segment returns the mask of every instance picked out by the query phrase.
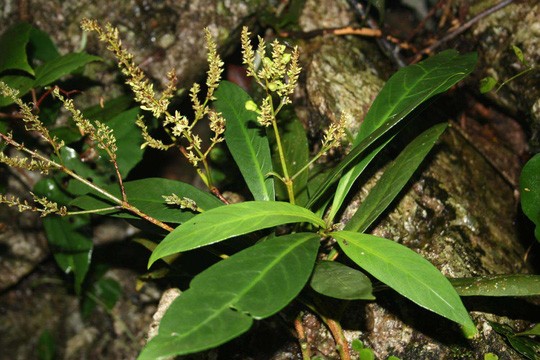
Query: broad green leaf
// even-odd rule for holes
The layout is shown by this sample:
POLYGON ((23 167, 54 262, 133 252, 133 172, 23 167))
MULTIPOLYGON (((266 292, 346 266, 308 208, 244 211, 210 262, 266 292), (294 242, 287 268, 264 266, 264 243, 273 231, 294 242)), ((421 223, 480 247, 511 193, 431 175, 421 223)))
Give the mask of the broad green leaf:
POLYGON ((264 129, 258 124, 256 112, 246 108, 246 104, 253 101, 245 91, 237 85, 223 80, 215 94, 217 100, 213 103, 217 111, 221 112, 226 121, 225 141, 249 188, 255 200, 275 200, 273 177, 267 175, 273 171, 269 144, 264 129))
POLYGON ((540 241, 540 154, 537 154, 527 162, 524 167, 521 174, 520 179, 521 205, 524 213, 536 226, 535 233, 536 239, 540 241))
MULTIPOLYGON (((357 162, 360 155, 365 155, 366 149, 372 145, 378 139, 399 123, 410 113, 428 99, 449 89, 473 71, 476 63, 477 56, 473 53, 461 55, 455 50, 446 50, 417 64, 408 66, 400 70, 389 79, 373 103, 364 120, 358 134, 353 143, 353 148, 350 152, 335 169, 333 174, 310 201, 310 205, 316 202, 341 175, 342 171, 351 165, 357 162)), ((341 192, 346 194, 350 189, 367 164, 361 164, 356 167, 351 168, 341 182, 347 183, 342 188, 341 192)))
POLYGON ((351 231, 364 232, 385 210, 396 197, 412 176, 425 157, 432 148, 437 140, 447 127, 447 123, 442 123, 434 126, 427 130, 412 141, 406 147, 387 169, 365 199, 357 211, 345 226, 345 229, 351 231))
POLYGON ((490 275, 478 277, 466 278, 459 278, 449 279, 452 284, 460 296, 540 296, 540 275, 513 274, 511 275, 490 275))
POLYGON ((30 38, 30 34, 32 30, 32 26, 27 23, 18 23, 7 29, 0 37, 0 73, 1 73, 7 70, 18 70, 26 72, 29 74, 34 75, 34 70, 28 62, 28 58, 26 48, 30 38))
POLYGON ((333 261, 321 261, 316 264, 310 283, 310 286, 319 293, 334 298, 348 300, 374 300, 375 298, 372 293, 372 284, 368 277, 359 271, 337 262, 333 261))
POLYGON ((497 84, 497 80, 494 78, 490 76, 483 78, 480 81, 480 86, 479 88, 481 93, 483 94, 489 92, 494 89, 494 88, 497 84))
POLYGON ((172 254, 197 248, 251 232, 280 225, 298 222, 308 222, 323 228, 327 225, 321 218, 304 208, 284 202, 251 201, 223 206, 206 211, 187 221, 168 234, 151 255, 149 262, 149 268, 156 260, 172 254))
POLYGON ((427 309, 451 320, 461 325, 467 337, 473 337, 478 331, 469 316, 458 295, 450 283, 431 263, 415 252, 408 248, 393 241, 371 235, 345 231, 339 231, 331 234, 338 242, 340 247, 349 258, 376 278, 415 303, 427 309))
POLYGON ((312 233, 298 233, 274 238, 261 242, 226 259, 217 263, 194 278, 189 289, 180 295, 171 305, 161 321, 158 335, 149 342, 139 356, 139 360, 153 360, 164 359, 172 356, 193 353, 212 348, 224 343, 240 335, 250 328, 254 319, 260 319, 268 317, 279 311, 295 298, 307 282, 313 268, 319 245, 319 237, 312 233))
POLYGON ((58 51, 50 36, 45 32, 41 30, 36 28, 32 28, 30 33, 29 46, 30 44, 29 54, 32 59, 36 59, 45 62, 49 61, 60 56, 58 51))
MULTIPOLYGON (((115 174, 110 170, 105 173, 100 169, 91 167, 91 164, 83 162, 79 153, 70 147, 64 146, 60 151, 61 161, 63 165, 72 170, 80 176, 90 181, 95 185, 103 187, 112 183, 111 177, 115 174)), ((74 195, 82 195, 87 193, 92 190, 90 187, 74 179, 70 179, 67 188, 68 192, 74 195)))
POLYGON ((535 360, 540 360, 540 343, 534 339, 527 337, 518 336, 513 329, 509 326, 505 324, 501 324, 489 321, 489 323, 494 330, 498 333, 504 335, 513 348, 528 359, 535 360))
MULTIPOLYGON (((309 147, 305 129, 299 120, 291 114, 292 119, 285 120, 280 133, 282 146, 289 175, 293 176, 307 164, 309 160, 309 147)), ((295 204, 302 206, 306 204, 308 199, 308 191, 307 186, 309 173, 307 169, 294 178, 294 184, 295 204)), ((282 175, 282 168, 275 142, 275 137, 271 131, 269 137, 274 148, 272 156, 275 172, 282 175)), ((287 190, 283 182, 278 180, 276 183, 276 192, 280 199, 287 200, 288 196, 287 190)))
POLYGON ((33 188, 33 193, 41 197, 45 197, 50 200, 56 202, 61 205, 67 205, 73 198, 63 190, 53 178, 48 177, 44 177, 35 184, 33 188))
POLYGON ((80 293, 82 283, 88 270, 91 258, 93 245, 92 240, 77 231, 75 227, 68 219, 60 217, 50 216, 43 219, 43 224, 47 237, 49 243, 49 247, 59 267, 67 274, 73 274, 76 293, 80 293))
POLYGON ((35 69, 35 78, 34 87, 40 87, 48 85, 64 76, 73 72, 87 64, 94 61, 101 61, 102 58, 80 52, 82 53, 70 53, 53 59, 46 62, 35 69))
POLYGON ((477 59, 476 53, 470 53, 461 55, 455 50, 446 50, 417 64, 411 65, 399 70, 389 79, 373 103, 361 126, 355 142, 357 144, 384 124, 389 118, 405 116, 420 105, 430 98, 447 90, 470 74, 474 70, 477 59))
MULTIPOLYGON (((355 182, 351 179, 356 175, 352 172, 346 172, 340 180, 337 186, 333 200, 331 208, 328 215, 330 220, 333 220, 341 208, 342 205, 349 192, 351 185, 355 182)), ((389 139, 378 146, 362 159, 355 167, 355 171, 361 174, 368 166, 371 162, 376 156, 395 136, 391 136, 389 139)))
MULTIPOLYGON (((193 212, 168 205, 164 201, 163 196, 170 195, 174 193, 181 197, 187 197, 195 201, 200 209, 207 210, 224 205, 217 198, 190 185, 183 182, 160 178, 146 178, 146 179, 124 182, 124 186, 129 203, 148 215, 153 217, 163 222, 177 223, 182 223, 190 219, 195 215, 193 212)), ((71 205, 76 206, 84 210, 90 210, 101 209, 117 205, 113 203, 102 195, 95 192, 91 192, 72 201, 71 205)), ((123 218, 138 219, 138 217, 130 213, 119 210, 112 210, 98 213, 104 215, 110 215, 123 218)), ((119 198, 121 197, 119 186, 116 184, 105 187, 106 191, 119 198)))
POLYGON ((131 108, 133 104, 133 98, 127 95, 123 95, 112 99, 107 101, 103 105, 99 104, 86 108, 82 111, 85 117, 94 121, 98 121, 105 122, 110 120, 131 108))

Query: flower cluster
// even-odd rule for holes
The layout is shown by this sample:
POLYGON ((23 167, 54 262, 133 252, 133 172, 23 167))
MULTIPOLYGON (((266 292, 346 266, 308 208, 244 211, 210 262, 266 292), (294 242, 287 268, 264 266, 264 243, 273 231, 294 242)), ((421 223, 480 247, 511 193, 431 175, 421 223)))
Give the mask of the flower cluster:
POLYGON ((346 130, 346 117, 345 113, 342 113, 338 121, 332 122, 329 126, 324 132, 322 143, 322 151, 327 151, 331 149, 339 146, 341 142, 345 137, 346 133, 345 128, 346 130))
POLYGON ((19 111, 25 124, 25 129, 28 131, 34 131, 41 135, 43 139, 53 147, 55 153, 58 154, 59 150, 64 146, 64 142, 59 140, 56 136, 51 136, 48 129, 46 128, 37 115, 32 112, 31 106, 20 99, 18 90, 12 88, 0 80, 0 94, 11 99, 19 107, 20 111, 19 111))
POLYGON ((210 152, 219 142, 223 141, 223 135, 225 128, 225 121, 221 115, 210 108, 210 102, 215 100, 214 94, 220 82, 224 64, 218 54, 217 47, 209 30, 205 28, 205 35, 209 66, 206 83, 206 95, 202 101, 198 98, 202 87, 196 83, 190 88, 189 95, 195 117, 190 121, 184 116, 177 112, 172 114, 167 111, 172 97, 177 92, 177 79, 174 69, 167 73, 168 83, 165 89, 158 98, 153 86, 133 60, 133 55, 123 48, 117 29, 108 24, 103 28, 94 20, 82 20, 82 28, 87 31, 95 31, 101 41, 107 43, 107 48, 115 54, 119 67, 127 78, 126 82, 131 88, 135 95, 135 99, 140 105, 141 109, 149 111, 156 118, 162 118, 162 124, 172 140, 167 144, 151 135, 142 115, 138 117, 136 124, 140 127, 144 141, 143 145, 162 150, 166 150, 177 145, 190 163, 196 168, 207 186, 212 187, 207 158, 210 152), (202 149, 202 141, 198 135, 193 132, 195 125, 204 118, 208 118, 210 130, 214 133, 207 149, 202 149), (204 170, 199 169, 201 162, 204 170))
POLYGON ((185 197, 180 197, 176 194, 173 193, 173 194, 165 196, 162 196, 166 204, 179 206, 182 209, 189 209, 196 212, 201 212, 201 210, 197 205, 195 201, 189 198, 185 197))
POLYGON ((64 206, 60 206, 55 202, 53 202, 44 197, 39 197, 32 193, 31 194, 36 205, 32 205, 26 200, 22 200, 17 197, 13 196, 7 196, 0 194, 0 203, 5 204, 11 207, 16 206, 19 212, 28 211, 36 212, 40 213, 40 217, 44 217, 50 214, 57 214, 63 216, 67 215, 67 208, 64 206))
POLYGON ((275 39, 271 44, 271 52, 269 56, 267 54, 267 45, 263 38, 258 38, 259 43, 256 52, 252 47, 250 39, 250 33, 245 26, 242 31, 241 40, 242 47, 243 61, 247 68, 247 75, 253 77, 258 84, 267 91, 267 96, 263 99, 259 113, 258 121, 264 126, 268 126, 272 123, 272 119, 279 111, 283 105, 291 103, 291 97, 297 84, 301 68, 299 65, 299 53, 297 45, 293 48, 292 52, 287 52, 287 47, 275 39), (280 101, 278 107, 274 109, 272 94, 276 94, 280 101))
POLYGON ((117 150, 116 139, 113 133, 113 130, 105 124, 98 121, 96 121, 94 126, 89 119, 85 118, 81 111, 75 107, 72 99, 66 98, 60 94, 59 88, 55 87, 51 93, 63 103, 64 107, 72 116, 75 123, 79 129, 81 135, 88 136, 91 141, 97 144, 98 148, 105 150, 113 163, 116 161, 116 154, 117 150))
POLYGON ((3 152, 0 152, 0 162, 12 167, 23 169, 31 171, 39 171, 42 175, 47 175, 53 167, 51 163, 38 159, 22 157, 10 156, 5 155, 3 152))

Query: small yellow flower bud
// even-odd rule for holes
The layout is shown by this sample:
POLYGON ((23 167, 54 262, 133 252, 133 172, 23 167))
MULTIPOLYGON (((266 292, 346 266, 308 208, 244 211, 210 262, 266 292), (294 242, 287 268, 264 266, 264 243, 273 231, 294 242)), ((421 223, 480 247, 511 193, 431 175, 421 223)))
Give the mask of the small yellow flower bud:
POLYGON ((270 82, 267 86, 270 91, 275 92, 278 87, 278 86, 277 82, 270 82))
POLYGON ((247 100, 245 104, 245 109, 249 111, 259 112, 259 110, 256 103, 252 100, 247 100))
POLYGON ((264 57, 263 60, 263 65, 268 68, 272 68, 274 63, 273 62, 269 57, 264 57))
POLYGON ((290 62, 291 58, 291 54, 289 53, 284 53, 282 57, 282 60, 283 64, 288 64, 290 62))

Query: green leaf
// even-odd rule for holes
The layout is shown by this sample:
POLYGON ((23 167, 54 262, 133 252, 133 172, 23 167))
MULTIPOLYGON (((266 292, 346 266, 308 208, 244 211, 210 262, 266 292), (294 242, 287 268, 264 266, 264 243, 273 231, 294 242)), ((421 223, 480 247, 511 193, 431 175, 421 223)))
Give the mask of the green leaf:
MULTIPOLYGON (((124 186, 129 203, 148 215, 157 219, 163 222, 177 223, 182 223, 192 218, 195 214, 190 211, 167 205, 162 197, 174 193, 181 197, 187 197, 195 201, 200 208, 207 210, 223 205, 217 198, 190 185, 183 182, 160 178, 146 178, 146 179, 124 182, 124 186)), ((71 205, 76 206, 84 210, 95 210, 117 205, 107 198, 95 191, 72 200, 71 205)), ((100 212, 99 214, 131 219, 140 219, 131 213, 119 210, 109 210, 111 211, 100 212)), ((103 188, 108 192, 119 198, 121 197, 119 186, 116 183, 103 188)))
POLYGON ((492 353, 487 353, 485 354, 484 355, 484 360, 498 360, 499 358, 496 354, 492 353))
POLYGON ((374 355, 373 350, 372 350, 368 348, 364 348, 359 351, 359 360, 375 360, 375 356, 374 355))
POLYGON ((526 65, 526 62, 524 58, 524 55, 522 51, 518 46, 514 45, 512 45, 512 49, 514 53, 519 60, 522 64, 526 65))
POLYGON ((255 200, 275 200, 273 177, 266 175, 273 171, 269 144, 264 129, 257 123, 257 112, 246 109, 246 104, 253 101, 245 91, 237 85, 227 81, 222 81, 215 95, 217 99, 214 103, 217 111, 221 112, 226 121, 225 141, 249 188, 255 200))
POLYGON ((48 85, 64 76, 73 72, 87 64, 94 61, 101 61, 101 58, 81 52, 82 53, 70 53, 53 59, 46 62, 35 69, 35 74, 36 78, 34 83, 34 87, 40 87, 48 85))
MULTIPOLYGON (((280 133, 282 147, 289 175, 293 176, 307 164, 309 160, 309 147, 305 129, 300 121, 292 114, 292 118, 286 119, 280 133)), ((308 202, 308 191, 307 186, 309 174, 307 169, 294 178, 294 184, 295 204, 302 206, 308 202)), ((274 149, 272 158, 274 166, 276 172, 282 175, 282 168, 273 131, 270 136, 274 149)), ((280 199, 288 200, 288 195, 286 187, 281 181, 276 181, 276 192, 280 199)))
POLYGON ((54 360, 56 357, 56 346, 54 338, 49 330, 44 330, 41 334, 38 340, 37 349, 38 360, 54 360))
POLYGON ((168 234, 151 255, 148 268, 157 260, 172 254, 197 248, 251 232, 279 225, 298 222, 307 222, 325 228, 325 222, 310 211, 304 208, 284 202, 252 201, 223 206, 206 211, 187 221, 168 234))
POLYGON ((50 36, 45 32, 41 30, 36 28, 31 28, 29 43, 30 47, 29 51, 31 59, 36 59, 45 62, 50 61, 60 56, 58 51, 50 36))
MULTIPOLYGON (((309 206, 313 205, 328 189, 334 182, 340 178, 343 170, 357 162, 360 155, 364 155, 367 149, 381 137, 403 120, 407 115, 428 99, 449 89, 473 71, 476 63, 477 56, 473 53, 461 55, 455 50, 446 50, 417 64, 408 66, 400 70, 389 79, 373 103, 364 120, 358 134, 353 143, 353 148, 350 152, 335 169, 333 173, 310 201, 309 206)), ((360 164, 348 170, 343 178, 342 193, 347 194, 354 183, 367 164, 360 164)))
POLYGON ((27 23, 18 23, 7 29, 0 37, 0 63, 0 73, 1 73, 7 70, 18 70, 26 72, 29 74, 34 75, 34 70, 28 62, 28 58, 26 48, 30 38, 30 34, 32 30, 32 26, 27 23))
POLYGON ((442 123, 434 126, 427 130, 412 141, 406 147, 387 169, 365 199, 357 211, 346 225, 345 229, 351 231, 364 232, 386 209, 396 197, 412 176, 425 157, 432 148, 437 140, 447 127, 447 123, 442 123))
POLYGON ((158 335, 149 342, 139 356, 139 360, 155 359, 164 359, 171 356, 193 353, 218 346, 240 335, 250 328, 254 319, 261 319, 273 315, 284 307, 297 296, 306 283, 313 268, 319 245, 319 236, 311 233, 298 233, 274 238, 261 242, 226 259, 217 263, 194 278, 189 289, 180 295, 171 305, 161 321, 158 335))
POLYGON ((116 280, 108 278, 101 278, 93 283, 88 291, 85 295, 82 302, 81 311, 83 315, 83 318, 88 318, 97 305, 103 306, 105 311, 109 312, 112 311, 117 302, 120 298, 122 294, 122 289, 120 284, 116 280))
POLYGON ((345 231, 330 233, 338 242, 345 254, 357 264, 376 278, 415 303, 427 309, 451 320, 461 325, 467 337, 473 337, 478 331, 469 316, 458 295, 448 280, 428 261, 410 249, 393 241, 371 235, 345 231))
POLYGON ((494 330, 498 333, 504 335, 513 348, 528 359, 536 360, 540 360, 540 343, 537 341, 528 337, 522 337, 517 335, 513 329, 509 326, 505 324, 500 324, 490 321, 489 323, 494 330))
POLYGON ((540 241, 540 154, 537 154, 527 162, 524 167, 521 174, 520 179, 521 205, 524 213, 536 226, 535 233, 536 239, 540 241))
MULTIPOLYGON (((82 161, 79 154, 72 148, 65 146, 60 149, 61 163, 68 168, 72 170, 80 176, 90 181, 95 185, 103 187, 109 185, 111 182, 112 170, 105 173, 99 170, 103 169, 92 168, 91 164, 82 161)), ((92 190, 90 187, 74 179, 70 179, 67 188, 69 192, 75 195, 80 195, 85 194, 92 190)))
POLYGON ((92 240, 77 231, 75 227, 68 219, 54 216, 43 218, 43 224, 47 237, 49 243, 49 247, 59 267, 67 274, 73 273, 74 277, 74 282, 76 293, 79 294, 81 289, 81 285, 85 277, 89 267, 93 246, 92 240))
POLYGON ((540 324, 535 324, 532 328, 528 329, 528 330, 517 333, 516 334, 516 335, 523 336, 540 336, 540 324))
POLYGON ((50 200, 56 202, 61 205, 67 205, 73 198, 66 193, 58 184, 53 178, 44 177, 35 184, 33 188, 33 193, 41 197, 45 197, 50 200))
POLYGON ((452 284, 460 296, 536 296, 540 295, 540 275, 512 274, 514 275, 490 275, 478 277, 466 278, 457 278, 449 279, 452 284))
POLYGON ((417 64, 411 65, 399 70, 387 82, 373 103, 361 126, 355 142, 357 144, 384 124, 389 119, 395 117, 402 118, 430 98, 447 90, 470 74, 474 70, 477 59, 476 53, 461 55, 455 50, 445 50, 417 64))
POLYGON ((346 172, 340 180, 337 186, 331 207, 328 215, 330 220, 333 220, 341 208, 342 205, 350 190, 352 184, 357 180, 352 178, 356 176, 356 173, 361 174, 368 166, 371 162, 382 149, 391 141, 392 141, 395 136, 390 136, 389 139, 384 142, 378 146, 367 155, 361 159, 359 163, 355 167, 355 172, 346 172))
POLYGON ((362 341, 358 339, 353 339, 351 343, 351 347, 354 351, 358 352, 365 347, 362 341))
POLYGON ((130 109, 133 103, 133 98, 124 94, 123 96, 119 96, 110 100, 106 101, 103 105, 99 104, 86 108, 82 111, 84 116, 89 119, 105 122, 110 120, 124 112, 130 109))
POLYGON ((483 94, 491 91, 497 84, 497 80, 494 78, 490 76, 483 78, 480 81, 480 92, 483 94))
POLYGON ((372 284, 368 277, 359 271, 337 262, 333 261, 319 261, 316 266, 310 282, 310 286, 319 293, 334 298, 348 300, 374 300, 375 298, 372 293, 372 284))

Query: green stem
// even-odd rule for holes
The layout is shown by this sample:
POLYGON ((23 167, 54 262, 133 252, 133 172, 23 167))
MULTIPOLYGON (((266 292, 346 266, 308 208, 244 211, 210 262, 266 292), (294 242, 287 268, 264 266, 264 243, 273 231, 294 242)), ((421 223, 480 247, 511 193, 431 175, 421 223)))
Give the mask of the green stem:
POLYGON ((530 67, 522 71, 517 74, 506 80, 498 86, 494 93, 496 93, 504 86, 508 83, 517 78, 535 69, 533 68, 535 67, 530 67))
POLYGON ((293 180, 297 178, 301 173, 307 169, 314 163, 331 148, 328 146, 323 148, 309 161, 309 162, 294 174, 291 178, 291 180, 293 180))
POLYGON ((92 214, 99 213, 105 211, 118 210, 122 208, 119 206, 112 206, 110 207, 103 208, 91 210, 75 211, 69 211, 67 214, 67 216, 79 215, 88 214, 92 214))
POLYGON ((288 196, 289 198, 289 202, 294 205, 295 201, 293 181, 289 175, 285 157, 283 149, 280 135, 274 110, 273 108, 274 115, 272 121, 272 126, 274 131, 278 152, 283 173, 283 181, 287 189, 288 196))

